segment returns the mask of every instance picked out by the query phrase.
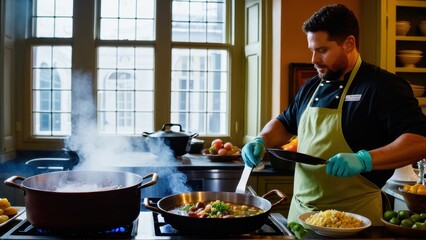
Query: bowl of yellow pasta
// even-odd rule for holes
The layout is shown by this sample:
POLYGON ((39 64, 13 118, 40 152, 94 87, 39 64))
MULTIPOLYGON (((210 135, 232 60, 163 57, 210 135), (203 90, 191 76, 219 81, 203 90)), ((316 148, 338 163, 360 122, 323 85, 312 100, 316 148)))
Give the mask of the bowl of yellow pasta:
POLYGON ((324 236, 330 236, 334 237, 339 236, 348 236, 353 235, 371 226, 371 221, 367 218, 363 216, 357 214, 334 210, 330 209, 331 210, 319 211, 313 211, 305 213, 299 216, 299 220, 308 228, 312 230, 318 234, 324 236))

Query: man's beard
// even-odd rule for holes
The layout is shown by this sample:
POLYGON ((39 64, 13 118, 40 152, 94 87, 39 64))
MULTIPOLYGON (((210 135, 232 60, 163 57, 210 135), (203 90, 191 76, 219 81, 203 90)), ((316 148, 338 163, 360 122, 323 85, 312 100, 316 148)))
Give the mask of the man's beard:
POLYGON ((328 67, 328 71, 324 73, 318 73, 318 75, 321 79, 333 81, 338 80, 344 74, 346 69, 348 66, 348 61, 346 57, 342 53, 340 56, 336 61, 331 67, 335 69, 334 71, 329 68, 328 67))
POLYGON ((321 79, 333 81, 338 80, 344 73, 344 69, 342 68, 335 71, 330 70, 325 73, 326 74, 319 73, 319 76, 321 79))

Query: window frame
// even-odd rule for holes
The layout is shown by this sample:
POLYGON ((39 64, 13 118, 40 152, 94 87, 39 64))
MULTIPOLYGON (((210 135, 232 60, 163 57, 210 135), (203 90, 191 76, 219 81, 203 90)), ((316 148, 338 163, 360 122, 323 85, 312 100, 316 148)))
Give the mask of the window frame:
MULTIPOLYGON (((225 140, 233 139, 236 144, 242 144, 237 139, 242 139, 243 135, 244 113, 244 17, 244 1, 227 1, 226 16, 229 20, 227 28, 228 44, 215 44, 171 42, 171 27, 159 27, 163 22, 171 23, 171 14, 164 14, 164 9, 171 9, 171 0, 157 0, 156 15, 156 41, 130 41, 100 40, 99 26, 99 17, 89 13, 94 11, 100 7, 100 1, 94 0, 78 1, 74 0, 73 35, 71 39, 34 38, 30 37, 25 41, 27 54, 34 44, 59 45, 72 45, 72 59, 73 82, 74 74, 79 72, 90 77, 84 80, 92 85, 90 100, 96 103, 96 53, 98 47, 111 45, 120 46, 140 46, 153 47, 155 52, 154 79, 154 93, 161 89, 165 92, 171 92, 171 48, 202 48, 206 46, 210 48, 227 49, 229 53, 229 67, 230 75, 229 90, 228 123, 229 135, 200 136, 200 138, 208 141, 219 137, 225 140), (169 69, 169 71, 161 71, 161 69, 169 69), (91 21, 95 24, 86 24, 91 21), (155 46, 162 46, 161 49, 155 46)), ((25 117, 23 145, 30 148, 36 146, 41 149, 62 148, 67 137, 32 136, 32 121, 30 117, 25 117)), ((154 100, 154 129, 161 129, 163 124, 170 122, 170 94, 166 96, 156 93, 154 100)), ((26 116, 32 112, 32 93, 26 102, 28 111, 24 111, 26 116)), ((27 72, 26 76, 27 88, 31 94, 31 83, 32 79, 31 72, 27 72)), ((32 11, 27 11, 29 15, 28 23, 31 27, 31 17, 32 11)), ((27 7, 32 8, 30 0, 27 7)), ((72 97, 76 95, 73 88, 72 97)), ((25 62, 32 62, 26 58, 25 62)), ((75 107, 73 103, 72 112, 75 107)), ((72 126, 73 131, 75 126, 72 126)))

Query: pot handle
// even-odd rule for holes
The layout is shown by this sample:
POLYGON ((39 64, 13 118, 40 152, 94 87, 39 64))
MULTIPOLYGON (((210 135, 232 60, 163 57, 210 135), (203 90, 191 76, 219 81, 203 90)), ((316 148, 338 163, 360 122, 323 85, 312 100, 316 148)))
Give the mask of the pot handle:
POLYGON ((152 134, 153 133, 144 132, 142 134, 143 137, 150 137, 148 136, 152 134))
POLYGON ((156 183, 157 183, 158 179, 158 175, 155 173, 150 173, 143 177, 143 179, 145 179, 151 177, 152 177, 151 181, 145 183, 140 185, 140 186, 137 187, 137 190, 150 186, 156 183))
POLYGON ((24 188, 21 184, 17 184, 16 181, 20 181, 25 180, 25 178, 21 176, 13 176, 11 177, 10 177, 4 181, 5 184, 11 187, 17 188, 23 190, 25 193, 25 189, 24 188))
POLYGON ((154 212, 160 213, 161 214, 163 213, 162 210, 161 210, 157 207, 154 206, 150 204, 150 198, 144 198, 144 204, 145 208, 150 210, 154 212))
POLYGON ((262 194, 262 198, 263 198, 267 199, 268 197, 273 195, 274 194, 275 194, 281 198, 276 202, 272 204, 271 208, 276 206, 277 205, 282 203, 288 199, 288 197, 283 193, 277 189, 272 189, 274 190, 271 190, 263 195, 262 194))
POLYGON ((190 135, 190 138, 194 138, 200 135, 197 133, 193 133, 195 134, 190 135))
POLYGON ((180 124, 166 123, 168 124, 164 124, 162 127, 162 131, 165 131, 168 126, 169 130, 172 126, 179 126, 179 132, 182 132, 182 126, 180 124))

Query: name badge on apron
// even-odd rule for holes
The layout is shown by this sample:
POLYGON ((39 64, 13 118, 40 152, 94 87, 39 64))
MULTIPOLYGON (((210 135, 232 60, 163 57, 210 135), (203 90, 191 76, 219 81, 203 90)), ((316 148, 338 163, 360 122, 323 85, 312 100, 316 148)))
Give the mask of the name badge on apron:
POLYGON ((356 94, 354 95, 346 95, 345 97, 345 101, 360 101, 362 95, 360 94, 356 94))

